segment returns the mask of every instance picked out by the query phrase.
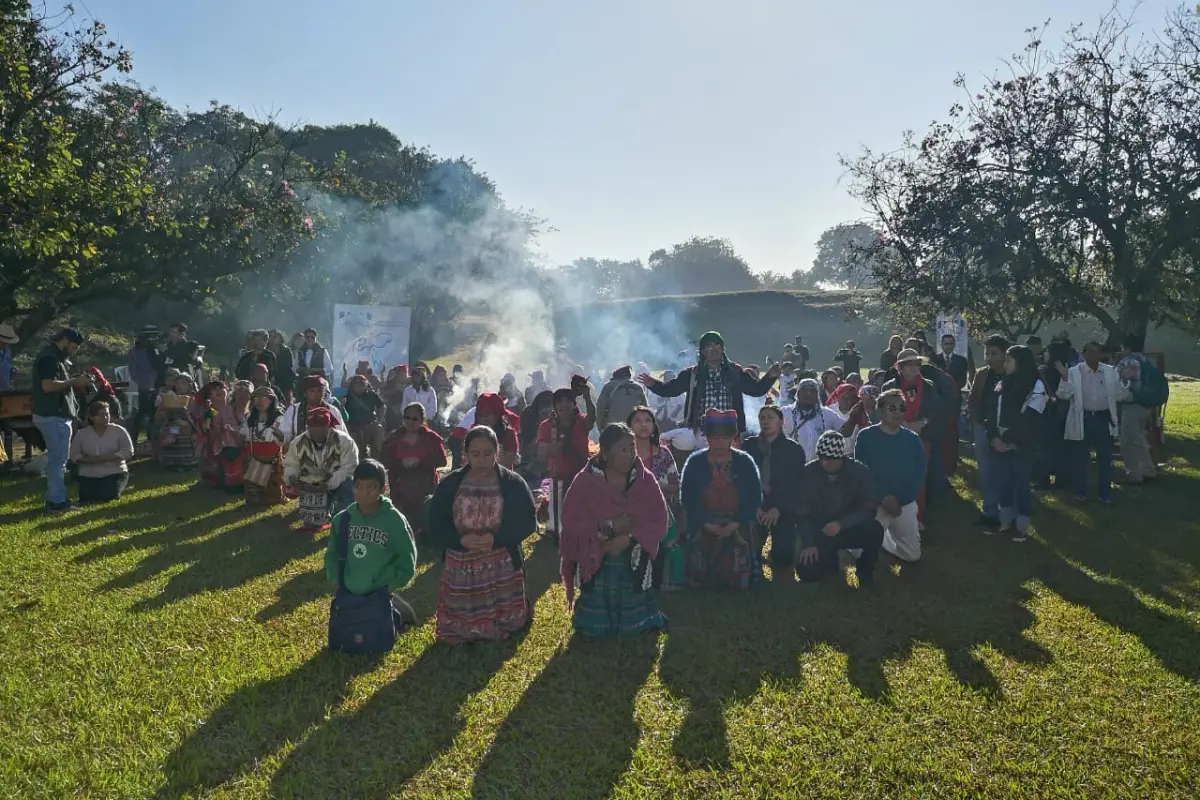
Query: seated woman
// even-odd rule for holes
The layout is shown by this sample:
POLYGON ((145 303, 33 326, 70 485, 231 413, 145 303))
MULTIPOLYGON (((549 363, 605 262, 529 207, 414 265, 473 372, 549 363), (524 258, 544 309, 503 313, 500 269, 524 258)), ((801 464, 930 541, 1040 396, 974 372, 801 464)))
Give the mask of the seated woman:
MULTIPOLYGON (((253 387, 248 381, 237 381, 233 386, 231 399, 226 399, 228 394, 223 384, 210 391, 210 401, 216 413, 210 424, 206 441, 210 462, 210 479, 213 485, 223 489, 232 494, 240 493, 243 489, 246 464, 245 443, 243 428, 249 413, 253 387)), ((202 479, 206 473, 202 465, 202 479)))
POLYGON ((658 608, 653 591, 653 564, 668 528, 668 512, 658 481, 637 456, 634 435, 626 424, 608 424, 600 437, 600 453, 576 476, 564 498, 560 544, 561 571, 575 631, 588 638, 635 634, 666 628, 667 620, 658 608))
POLYGON ((283 412, 274 390, 269 387, 255 388, 252 397, 251 409, 241 430, 246 449, 245 498, 247 505, 256 506, 280 505, 285 502, 283 489, 282 445, 285 437, 281 429, 283 412))
POLYGON ((196 452, 196 441, 198 433, 192 414, 193 397, 197 391, 194 381, 188 375, 180 375, 174 380, 174 393, 165 393, 159 396, 160 403, 155 415, 156 430, 155 447, 155 456, 160 465, 171 470, 189 470, 195 468, 199 462, 196 452))
POLYGON ((298 492, 299 516, 304 530, 313 531, 328 528, 333 515, 348 507, 354 501, 352 476, 359 461, 359 451, 354 441, 344 428, 333 428, 333 418, 329 408, 317 407, 309 412, 305 431, 291 442, 284 457, 284 484, 298 492))
POLYGON ((655 562, 655 587, 663 591, 676 591, 686 586, 685 561, 683 552, 680 546, 679 523, 682 515, 679 505, 679 470, 671 449, 661 444, 659 424, 654 412, 648 407, 641 406, 633 409, 626 420, 635 438, 636 452, 641 461, 651 472, 658 482, 668 506, 669 518, 668 530, 655 562))
POLYGON ((128 461, 133 455, 133 443, 128 433, 122 426, 112 423, 109 404, 104 399, 93 402, 88 408, 88 426, 80 429, 71 440, 70 451, 70 460, 78 466, 78 479, 79 499, 82 505, 111 502, 119 498, 128 483, 128 461))
POLYGON ((388 436, 382 447, 382 460, 388 471, 392 501, 406 518, 419 541, 424 533, 424 503, 433 493, 438 482, 439 472, 447 463, 447 454, 441 438, 427 424, 424 407, 419 403, 410 403, 404 410, 402 418, 403 426, 388 436))
POLYGON ((795 543, 799 496, 806 459, 806 453, 801 445, 783 435, 783 411, 776 405, 766 405, 758 413, 761 434, 746 439, 743 448, 753 459, 758 466, 763 495, 763 500, 756 514, 758 532, 754 544, 756 556, 769 533, 772 542, 769 557, 774 579, 785 574, 790 576, 795 564, 795 543))
POLYGON ((757 560, 752 539, 752 529, 762 502, 762 488, 758 469, 751 455, 733 448, 738 435, 737 412, 709 409, 704 416, 704 431, 709 447, 694 452, 685 463, 681 481, 681 500, 688 528, 685 543, 689 586, 748 589, 756 572, 757 560))
POLYGON ((429 508, 430 540, 444 551, 444 565, 439 586, 436 632, 437 640, 449 644, 501 640, 524 628, 531 618, 522 565, 521 543, 537 529, 532 495, 524 480, 497 462, 499 443, 493 428, 478 426, 469 431, 463 441, 466 464, 445 477, 435 489, 429 508))

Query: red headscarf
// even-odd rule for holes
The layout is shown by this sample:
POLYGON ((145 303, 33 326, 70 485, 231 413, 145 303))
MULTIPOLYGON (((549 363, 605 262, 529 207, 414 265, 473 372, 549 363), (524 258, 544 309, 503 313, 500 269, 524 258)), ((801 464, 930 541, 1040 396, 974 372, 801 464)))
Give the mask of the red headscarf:
POLYGON ((852 384, 846 383, 842 383, 830 396, 826 405, 840 411, 840 399, 847 395, 851 395, 855 403, 859 398, 859 392, 857 387, 852 384))
POLYGON ((320 389, 324 390, 327 386, 327 384, 324 377, 320 375, 311 375, 304 378, 302 386, 305 391, 312 389, 320 389))
POLYGON ((110 383, 99 368, 93 366, 86 369, 87 374, 93 379, 97 387, 97 389, 115 397, 116 393, 110 383))
POLYGON ((333 416, 329 409, 323 406, 312 408, 308 413, 307 418, 307 423, 309 426, 316 425, 321 425, 330 428, 333 424, 333 416))

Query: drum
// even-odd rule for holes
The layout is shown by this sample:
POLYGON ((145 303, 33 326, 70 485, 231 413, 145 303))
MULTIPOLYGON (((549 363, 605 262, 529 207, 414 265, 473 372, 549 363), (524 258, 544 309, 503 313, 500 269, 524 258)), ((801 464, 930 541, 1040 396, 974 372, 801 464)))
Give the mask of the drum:
POLYGON ((298 504, 299 517, 303 526, 310 528, 319 528, 329 525, 331 518, 330 509, 331 505, 329 492, 324 490, 318 491, 312 491, 307 488, 299 488, 298 504))

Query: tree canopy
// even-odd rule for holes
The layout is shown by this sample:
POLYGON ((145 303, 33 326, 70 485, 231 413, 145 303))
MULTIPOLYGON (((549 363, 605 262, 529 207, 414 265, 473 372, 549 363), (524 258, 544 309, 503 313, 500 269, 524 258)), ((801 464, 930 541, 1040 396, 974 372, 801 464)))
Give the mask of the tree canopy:
POLYGON ((1030 330, 1047 320, 1091 316, 1103 325, 1112 340, 1163 322, 1196 325, 1196 260, 1200 247, 1200 19, 1192 10, 1180 10, 1169 17, 1162 37, 1140 38, 1132 33, 1130 21, 1112 11, 1092 30, 1072 26, 1056 49, 1043 42, 1044 29, 1031 29, 1029 45, 1011 60, 1006 71, 972 91, 963 76, 956 81, 967 97, 951 108, 948 121, 934 125, 924 136, 907 135, 899 150, 842 159, 852 180, 852 194, 865 204, 879 233, 872 270, 879 289, 896 305, 919 303, 964 309, 980 326, 1030 330))

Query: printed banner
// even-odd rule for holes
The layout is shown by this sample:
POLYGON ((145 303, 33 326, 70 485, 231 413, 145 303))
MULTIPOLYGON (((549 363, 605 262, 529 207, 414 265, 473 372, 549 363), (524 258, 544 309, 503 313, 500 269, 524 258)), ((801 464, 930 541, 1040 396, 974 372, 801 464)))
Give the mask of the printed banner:
POLYGON ((382 376, 385 368, 408 363, 411 314, 411 308, 335 304, 332 337, 332 353, 335 385, 340 383, 343 364, 350 374, 354 374, 359 361, 368 361, 376 374, 382 376))
POLYGON ((947 334, 954 335, 956 342, 955 353, 967 358, 969 346, 967 324, 962 315, 957 310, 939 314, 936 319, 936 339, 930 343, 936 352, 941 353, 941 337, 947 334))

